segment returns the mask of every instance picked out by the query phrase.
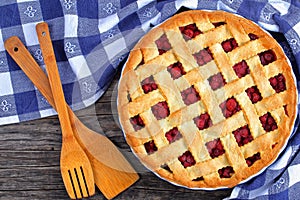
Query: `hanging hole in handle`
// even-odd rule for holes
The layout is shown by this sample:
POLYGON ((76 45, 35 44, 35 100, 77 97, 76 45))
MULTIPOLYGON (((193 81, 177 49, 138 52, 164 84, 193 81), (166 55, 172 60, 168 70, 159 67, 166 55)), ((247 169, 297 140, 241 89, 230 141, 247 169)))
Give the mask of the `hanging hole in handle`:
POLYGON ((46 32, 43 31, 42 34, 42 36, 46 36, 46 32))
POLYGON ((18 50, 18 47, 14 47, 13 51, 14 49, 14 52, 18 52, 19 48, 18 50))

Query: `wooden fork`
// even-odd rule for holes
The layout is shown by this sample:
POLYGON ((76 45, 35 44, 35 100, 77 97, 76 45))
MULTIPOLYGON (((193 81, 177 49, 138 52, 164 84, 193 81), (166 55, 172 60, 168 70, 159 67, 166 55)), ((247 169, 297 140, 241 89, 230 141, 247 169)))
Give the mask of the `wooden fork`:
POLYGON ((59 119, 61 125, 62 135, 62 145, 60 161, 61 172, 64 183, 67 191, 69 195, 72 199, 79 198, 88 197, 96 192, 95 191, 94 180, 92 167, 89 160, 87 156, 77 141, 73 133, 72 127, 70 121, 59 74, 53 49, 49 31, 47 23, 41 23, 36 25, 36 29, 40 45, 44 59, 52 92, 54 95, 54 100, 56 107, 59 119))

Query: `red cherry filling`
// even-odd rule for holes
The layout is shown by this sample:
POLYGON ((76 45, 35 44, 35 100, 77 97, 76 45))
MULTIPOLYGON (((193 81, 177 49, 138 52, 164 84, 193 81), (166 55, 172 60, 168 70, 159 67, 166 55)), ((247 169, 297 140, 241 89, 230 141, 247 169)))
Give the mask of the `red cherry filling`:
POLYGON ((155 105, 151 107, 152 112, 157 119, 159 120, 168 117, 170 113, 169 108, 166 101, 162 102, 160 102, 155 105))
POLYGON ((180 77, 185 74, 186 74, 186 73, 183 68, 182 63, 178 62, 175 63, 167 67, 168 72, 169 72, 174 80, 180 77))
POLYGON ((168 131, 165 135, 165 136, 169 142, 170 143, 171 143, 181 138, 182 136, 177 127, 174 128, 168 131))
POLYGON ((199 66, 205 65, 206 63, 210 62, 213 58, 211 51, 210 52, 209 48, 206 48, 201 50, 197 53, 193 54, 193 55, 197 62, 199 66))
POLYGON ((144 126, 145 128, 145 125, 142 119, 139 115, 137 115, 135 116, 130 118, 130 121, 135 131, 137 131, 143 128, 144 126))
POLYGON ((185 168, 189 167, 193 165, 195 165, 196 162, 195 162, 194 158, 191 153, 190 151, 186 151, 184 154, 179 157, 178 158, 178 159, 184 167, 185 168))
POLYGON ((157 85, 154 80, 153 76, 151 76, 145 79, 141 82, 142 88, 145 94, 146 94, 152 91, 157 89, 158 88, 157 85))
POLYGON ((225 25, 227 23, 223 22, 217 22, 212 24, 216 27, 222 26, 220 25, 225 25))
POLYGON ((220 138, 216 139, 212 141, 208 142, 205 144, 208 151, 212 159, 213 158, 217 157, 225 153, 225 149, 224 151, 223 146, 220 139, 218 139, 220 138))
POLYGON ((252 33, 249 33, 248 35, 250 39, 250 40, 254 40, 258 39, 258 36, 252 33))
POLYGON ((197 27, 195 23, 194 24, 190 24, 186 26, 180 27, 179 28, 181 32, 182 33, 185 40, 189 40, 196 37, 198 35, 202 33, 197 27))
POLYGON ((235 138, 238 144, 238 146, 242 146, 252 141, 253 139, 253 138, 248 127, 248 125, 241 127, 234 131, 233 132, 235 138))
POLYGON ((221 169, 218 170, 218 171, 220 178, 230 178, 234 173, 234 171, 232 167, 230 166, 226 166, 228 167, 225 167, 221 169))
POLYGON ((181 92, 181 95, 183 100, 186 105, 189 105, 194 103, 200 100, 200 97, 198 93, 193 86, 189 88, 188 88, 185 90, 181 92))
POLYGON ((250 157, 246 158, 246 162, 248 166, 249 167, 253 165, 255 161, 260 160, 261 159, 260 152, 257 153, 250 157))
POLYGON ((268 132, 272 131, 278 128, 276 123, 274 119, 269 112, 263 115, 264 116, 259 117, 261 123, 265 131, 268 132))
POLYGON ((269 81, 271 85, 276 92, 277 93, 279 93, 285 90, 286 90, 285 78, 281 73, 269 79, 269 81))
POLYGON ((241 109, 238 103, 234 97, 232 97, 228 99, 219 105, 219 106, 222 110, 224 117, 226 118, 230 117, 237 112, 241 110, 241 109))
POLYGON ((221 44, 223 48, 226 53, 231 51, 237 47, 238 47, 238 45, 235 39, 234 38, 230 38, 232 39, 229 39, 221 43, 221 44))
POLYGON ((208 113, 204 113, 204 114, 199 115, 201 116, 196 117, 192 120, 194 120, 194 122, 200 131, 201 130, 205 129, 207 128, 211 126, 212 126, 212 122, 208 113))
POLYGON ((234 65, 233 68, 236 74, 239 78, 243 77, 248 74, 250 73, 249 67, 248 66, 245 60, 242 61, 234 65))
POLYGON ((262 100, 262 97, 257 87, 258 86, 253 86, 251 87, 247 89, 246 88, 246 92, 252 103, 254 104, 259 101, 262 100))
POLYGON ((284 107, 284 111, 287 116, 289 116, 288 112, 287 105, 282 106, 284 107))
POLYGON ((264 52, 258 54, 262 65, 264 66, 269 64, 270 63, 274 62, 277 59, 276 55, 273 50, 268 50, 264 52))
POLYGON ((212 76, 208 79, 210 85, 213 90, 217 90, 218 89, 226 84, 226 82, 221 73, 220 72, 212 76))
POLYGON ((157 148, 153 140, 151 141, 150 141, 144 144, 144 146, 146 150, 147 153, 150 154, 155 153, 153 152, 157 151, 157 148))
POLYGON ((277 142, 275 143, 271 146, 273 148, 271 149, 275 148, 275 147, 278 143, 277 142))
POLYGON ((167 34, 163 34, 159 39, 155 41, 156 44, 159 52, 159 56, 160 55, 164 53, 170 49, 171 49, 171 46, 166 35, 167 34))

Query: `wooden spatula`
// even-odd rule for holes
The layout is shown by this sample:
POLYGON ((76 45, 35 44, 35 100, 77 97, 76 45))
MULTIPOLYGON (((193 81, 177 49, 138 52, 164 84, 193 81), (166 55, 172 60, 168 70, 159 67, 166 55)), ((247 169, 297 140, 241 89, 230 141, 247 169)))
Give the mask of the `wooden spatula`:
MULTIPOLYGON (((79 143, 86 153, 92 165, 96 185, 101 191, 107 199, 113 198, 129 187, 139 179, 138 175, 116 146, 106 137, 86 127, 77 117, 72 110, 68 106, 68 111, 74 133, 79 143)), ((8 52, 42 94, 48 101, 51 106, 55 107, 54 101, 48 78, 36 62, 19 38, 14 36, 5 41, 5 47, 8 52)))

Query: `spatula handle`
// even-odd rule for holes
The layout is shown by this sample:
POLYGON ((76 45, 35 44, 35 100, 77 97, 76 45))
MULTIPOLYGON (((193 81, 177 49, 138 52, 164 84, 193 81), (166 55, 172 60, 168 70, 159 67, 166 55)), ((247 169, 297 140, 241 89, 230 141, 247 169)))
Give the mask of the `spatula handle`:
POLYGON ((56 62, 55 56, 51 40, 50 35, 48 24, 44 22, 43 22, 36 25, 36 29, 38 38, 44 59, 44 63, 45 63, 48 76, 50 83, 50 85, 54 99, 55 105, 57 110, 61 125, 63 136, 63 138, 73 138, 73 133, 71 125, 67 108, 67 105, 65 99, 58 69, 56 62))
POLYGON ((21 68, 23 71, 31 80, 37 88, 47 100, 52 107, 55 108, 55 105, 48 78, 42 69, 41 69, 32 56, 26 48, 22 42, 17 36, 13 36, 6 40, 4 44, 7 51, 14 60, 21 68), (30 67, 25 67, 27 66, 32 66, 30 67))

